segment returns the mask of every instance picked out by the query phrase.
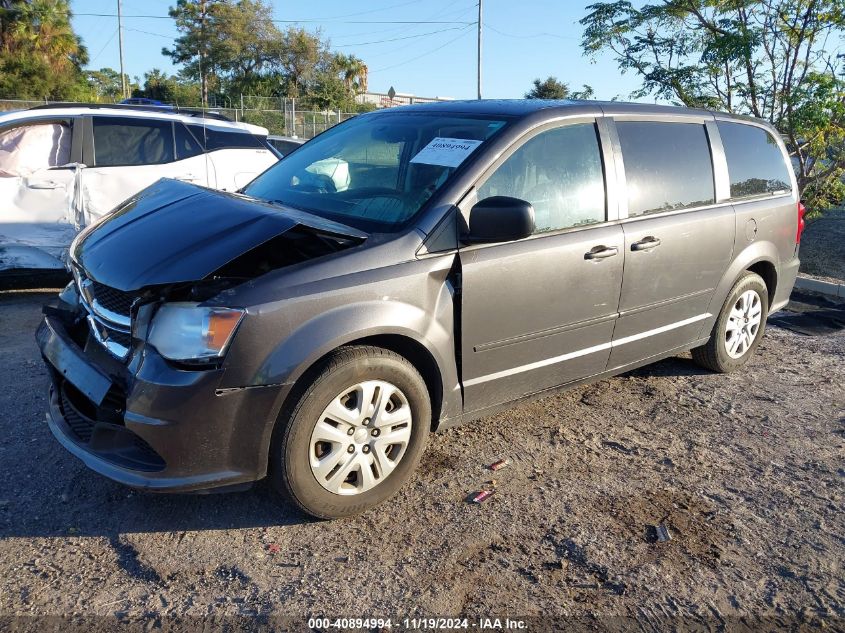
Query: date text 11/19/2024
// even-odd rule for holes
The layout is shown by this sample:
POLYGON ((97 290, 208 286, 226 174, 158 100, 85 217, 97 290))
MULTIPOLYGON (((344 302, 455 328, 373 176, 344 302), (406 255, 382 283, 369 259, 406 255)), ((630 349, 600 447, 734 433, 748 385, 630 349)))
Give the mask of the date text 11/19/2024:
POLYGON ((395 628, 402 630, 518 630, 524 631, 528 629, 527 623, 522 619, 488 617, 464 618, 414 617, 397 619, 383 618, 312 618, 308 620, 308 629, 328 629, 351 630, 357 629, 374 630, 382 630, 395 628))

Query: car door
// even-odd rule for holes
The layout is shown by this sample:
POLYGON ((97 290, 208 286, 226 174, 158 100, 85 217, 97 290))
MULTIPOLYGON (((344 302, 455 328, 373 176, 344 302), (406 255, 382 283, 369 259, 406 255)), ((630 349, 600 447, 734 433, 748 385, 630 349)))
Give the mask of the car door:
POLYGON ((189 129, 203 144, 214 168, 216 176, 216 188, 226 191, 238 191, 278 161, 278 157, 268 148, 260 138, 246 131, 238 130, 226 130, 208 125, 190 124, 189 129))
POLYGON ((708 312, 710 300, 732 257, 735 232, 734 210, 729 203, 717 203, 716 178, 706 120, 661 120, 626 117, 615 120, 623 167, 618 170, 627 192, 622 198, 625 202, 627 219, 621 220, 624 231, 624 277, 609 369, 618 368, 694 342, 699 337, 704 321, 711 316, 708 312))
MULTIPOLYGON (((529 201, 534 206, 536 230, 533 236, 516 242, 465 246, 460 249, 461 278, 461 370, 466 412, 474 411, 604 371, 607 363, 618 306, 623 266, 623 231, 617 223, 615 201, 609 205, 603 166, 609 164, 609 144, 603 142, 595 119, 578 119, 537 130, 498 160, 469 197, 470 202, 501 194, 529 201)), ((461 207, 467 221, 470 210, 461 207)))
POLYGON ((84 198, 88 222, 95 221, 111 211, 123 201, 162 178, 170 178, 207 185, 209 181, 207 164, 198 141, 189 135, 185 135, 181 128, 175 129, 173 121, 168 119, 96 115, 88 118, 84 157, 86 168, 83 175, 84 198))
POLYGON ((6 202, 0 213, 0 269, 50 269, 63 267, 61 257, 75 234, 78 220, 75 205, 77 170, 76 164, 81 158, 81 131, 74 117, 45 117, 6 126, 0 129, 0 198, 6 202))

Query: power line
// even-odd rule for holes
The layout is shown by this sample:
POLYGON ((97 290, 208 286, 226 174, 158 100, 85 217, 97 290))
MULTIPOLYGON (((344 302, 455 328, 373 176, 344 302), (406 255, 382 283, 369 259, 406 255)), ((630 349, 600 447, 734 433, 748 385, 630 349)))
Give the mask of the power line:
POLYGON ((410 0, 402 3, 374 9, 354 13, 323 18, 325 20, 340 19, 344 18, 370 14, 394 9, 421 2, 423 0, 410 0))
POLYGON ((429 55, 440 50, 464 37, 466 35, 471 32, 471 27, 475 26, 474 22, 466 26, 458 36, 437 47, 412 58, 396 64, 372 70, 371 72, 380 72, 391 69, 411 63, 421 58, 429 55))
POLYGON ((452 27, 424 33, 405 36, 386 39, 367 42, 363 42, 347 44, 334 45, 333 48, 340 48, 356 46, 364 46, 377 44, 404 40, 434 35, 450 31, 460 30, 466 28, 465 26, 463 27, 452 27))
POLYGON ((551 37, 564 40, 576 40, 580 39, 579 37, 563 36, 548 32, 540 32, 532 34, 514 34, 503 31, 492 26, 488 23, 485 23, 485 27, 503 36, 512 38, 523 39, 531 39, 539 37, 551 37))
MULTIPOLYGON (((445 24, 476 25, 475 21, 468 22, 464 21, 407 20, 391 20, 387 21, 371 20, 335 20, 323 18, 308 18, 310 19, 288 20, 271 19, 270 21, 277 24, 287 24, 320 23, 333 22, 347 24, 445 24)), ((153 15, 142 15, 123 15, 123 19, 157 19, 172 20, 171 16, 153 15)), ((75 16, 96 17, 119 17, 115 14, 109 13, 74 13, 75 16)))
POLYGON ((124 30, 129 31, 135 32, 167 39, 172 41, 176 39, 173 35, 167 35, 129 27, 124 27, 124 30))
MULTIPOLYGON (((364 46, 418 38, 431 36, 447 32, 465 29, 467 26, 461 27, 451 27, 429 32, 405 36, 372 41, 343 44, 336 44, 332 45, 332 49, 341 48, 346 48, 356 46, 364 46)), ((173 35, 168 35, 130 27, 124 27, 124 30, 148 35, 158 37, 172 41, 176 39, 173 35)))
MULTIPOLYGON (((403 26, 397 26, 390 28, 383 28, 376 30, 370 30, 363 32, 349 33, 331 38, 333 43, 337 39, 341 40, 372 35, 384 35, 390 33, 400 34, 412 30, 416 25, 407 25, 403 26)), ((436 19, 444 19, 448 16, 456 20, 461 20, 469 13, 475 10, 473 7, 468 8, 461 8, 449 10, 452 5, 451 4, 444 7, 423 19, 429 21, 436 19)))
POLYGON ((103 52, 106 48, 111 42, 117 34, 117 28, 96 55, 90 59, 89 64, 93 63, 103 52))

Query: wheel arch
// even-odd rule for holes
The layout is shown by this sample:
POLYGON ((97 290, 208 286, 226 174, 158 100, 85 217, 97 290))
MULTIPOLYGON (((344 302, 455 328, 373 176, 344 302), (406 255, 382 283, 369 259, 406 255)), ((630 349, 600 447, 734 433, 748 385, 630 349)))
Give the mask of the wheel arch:
POLYGON ((432 419, 430 425, 432 431, 436 429, 441 416, 443 403, 443 377, 436 359, 429 349, 417 339, 402 333, 392 333, 388 332, 354 338, 337 345, 309 363, 307 367, 301 368, 287 393, 278 406, 279 414, 292 408, 307 388, 318 369, 337 351, 347 347, 364 346, 376 347, 389 350, 406 359, 420 373, 430 397, 432 419))
POLYGON ((734 257, 714 291, 708 309, 711 316, 702 323, 702 328, 699 333, 699 338, 706 338, 714 325, 731 289, 741 275, 748 271, 754 272, 762 277, 767 287, 769 302, 771 306, 774 297, 778 281, 778 267, 779 257, 777 249, 771 242, 762 241, 750 244, 734 257))
POLYGON ((773 304, 778 281, 777 270, 774 264, 770 261, 766 259, 760 259, 747 267, 746 270, 758 274, 763 280, 767 288, 768 300, 769 307, 773 304))
POLYGON ((431 401, 431 410, 432 416, 431 429, 435 431, 441 416, 443 400, 443 379, 438 363, 430 351, 419 341, 405 335, 389 333, 365 337, 349 342, 344 346, 357 345, 365 345, 387 349, 394 352, 407 360, 418 370, 426 385, 431 401))
POLYGON ((445 325, 415 306, 397 302, 370 302, 360 305, 350 305, 323 313, 298 328, 283 340, 266 358, 249 383, 253 385, 281 384, 282 388, 274 410, 276 418, 294 403, 317 367, 340 348, 357 345, 367 345, 388 349, 408 360, 421 374, 431 399, 432 409, 432 429, 436 429, 441 418, 459 414, 462 406, 454 356, 454 340, 445 325))

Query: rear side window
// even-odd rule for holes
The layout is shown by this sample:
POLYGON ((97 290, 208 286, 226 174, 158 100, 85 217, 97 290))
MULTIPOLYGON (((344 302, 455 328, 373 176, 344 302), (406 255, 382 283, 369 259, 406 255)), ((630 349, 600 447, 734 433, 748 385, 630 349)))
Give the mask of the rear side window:
POLYGON ((730 180, 730 196, 735 199, 791 191, 791 179, 781 149, 773 137, 765 130, 755 126, 728 122, 718 121, 717 124, 726 156, 730 180))
POLYGON ((181 160, 202 154, 203 150, 199 142, 183 124, 179 123, 174 123, 174 136, 176 148, 176 152, 177 160, 181 160))
POLYGON ((605 221, 605 188, 598 136, 594 124, 574 124, 545 131, 525 142, 500 166, 478 190, 479 199, 495 196, 510 196, 530 202, 535 210, 535 234, 605 221))
POLYGON ((279 152, 284 156, 290 153, 299 147, 302 143, 298 143, 281 139, 268 139, 268 142, 279 152))
POLYGON ((241 148, 254 149, 266 149, 266 147, 259 138, 247 132, 243 132, 225 131, 199 125, 189 125, 188 127, 201 144, 204 144, 208 152, 223 149, 237 149, 241 148))
POLYGON ((173 128, 171 121, 164 121, 116 117, 93 117, 93 123, 95 164, 99 167, 149 165, 168 163, 174 160, 173 128))
POLYGON ((704 125, 688 123, 621 121, 616 123, 622 151, 628 194, 629 217, 706 205, 715 203, 715 189, 712 163, 708 139, 704 125))

